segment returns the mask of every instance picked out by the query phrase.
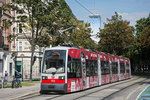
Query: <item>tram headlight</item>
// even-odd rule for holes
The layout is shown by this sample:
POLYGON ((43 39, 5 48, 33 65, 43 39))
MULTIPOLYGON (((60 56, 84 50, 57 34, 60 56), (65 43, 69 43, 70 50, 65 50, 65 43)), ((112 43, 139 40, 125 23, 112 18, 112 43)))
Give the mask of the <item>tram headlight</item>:
POLYGON ((61 80, 65 80, 65 76, 59 76, 59 78, 57 79, 61 80))
POLYGON ((46 76, 42 76, 42 80, 47 80, 49 78, 46 76))

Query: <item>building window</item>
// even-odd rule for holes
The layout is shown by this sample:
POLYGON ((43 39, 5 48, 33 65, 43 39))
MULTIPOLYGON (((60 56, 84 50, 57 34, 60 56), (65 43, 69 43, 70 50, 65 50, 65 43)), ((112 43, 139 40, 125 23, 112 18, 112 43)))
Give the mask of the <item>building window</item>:
POLYGON ((7 1, 3 0, 3 4, 7 3, 5 2, 7 1))
POLYGON ((22 24, 19 24, 19 33, 22 33, 22 24))
POLYGON ((17 33, 22 33, 22 24, 17 24, 18 30, 17 28, 17 33))
POLYGON ((18 45, 18 51, 22 51, 22 42, 19 42, 18 45))
POLYGON ((9 63, 9 75, 12 76, 12 63, 9 63))
POLYGON ((0 60, 0 73, 4 72, 3 71, 3 64, 1 58, 0 60))

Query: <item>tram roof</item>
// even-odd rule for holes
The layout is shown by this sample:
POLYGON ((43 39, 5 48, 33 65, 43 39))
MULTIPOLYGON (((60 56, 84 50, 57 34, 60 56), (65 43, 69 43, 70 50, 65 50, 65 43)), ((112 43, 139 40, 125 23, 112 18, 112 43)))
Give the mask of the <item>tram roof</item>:
POLYGON ((47 48, 44 50, 62 50, 75 49, 79 49, 81 48, 73 47, 61 46, 57 46, 55 47, 47 48))

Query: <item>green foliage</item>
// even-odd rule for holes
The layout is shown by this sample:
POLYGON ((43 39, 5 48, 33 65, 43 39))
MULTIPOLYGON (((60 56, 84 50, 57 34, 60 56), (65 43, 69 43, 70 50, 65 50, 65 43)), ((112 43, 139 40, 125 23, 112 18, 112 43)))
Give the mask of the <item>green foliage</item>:
POLYGON ((11 43, 15 38, 16 40, 17 35, 13 34, 11 34, 7 37, 8 41, 9 42, 11 43))
POLYGON ((88 23, 81 23, 81 22, 77 20, 75 21, 74 21, 71 23, 75 22, 76 25, 72 27, 72 26, 70 26, 71 28, 68 30, 63 33, 65 34, 59 34, 59 35, 55 41, 53 41, 53 45, 57 45, 61 43, 67 42, 71 42, 72 43, 76 46, 79 46, 87 49, 91 49, 96 50, 97 46, 97 44, 90 38, 91 36, 91 31, 92 33, 90 26, 90 24, 88 23))
POLYGON ((133 34, 134 32, 134 28, 130 26, 129 27, 129 22, 127 21, 122 20, 122 16, 118 15, 119 14, 115 12, 115 14, 111 19, 107 19, 107 23, 104 24, 104 29, 101 29, 99 35, 100 39, 99 43, 99 47, 101 51, 111 53, 117 55, 129 55, 129 52, 130 50, 133 46, 133 44, 135 40, 135 38, 133 34))
POLYGON ((147 27, 149 24, 150 26, 150 13, 149 16, 146 18, 142 18, 138 20, 137 19, 137 24, 135 25, 136 27, 136 34, 138 38, 142 35, 142 32, 146 26, 147 27))
POLYGON ((138 20, 137 19, 137 24, 135 25, 136 27, 137 43, 138 44, 137 48, 138 47, 137 51, 139 52, 135 54, 135 53, 133 54, 137 57, 133 59, 134 64, 135 63, 138 63, 139 65, 144 64, 150 65, 150 56, 149 58, 150 54, 150 13, 149 16, 146 18, 142 18, 138 20))
POLYGON ((76 45, 76 46, 80 46, 87 49, 91 49, 95 50, 97 48, 97 44, 90 38, 91 36, 92 31, 90 27, 90 24, 88 23, 82 23, 78 21, 76 27, 73 31, 69 37, 69 41, 70 41, 76 45))
POLYGON ((11 22, 12 22, 11 24, 15 22, 20 24, 23 26, 24 34, 24 35, 29 34, 33 37, 29 38, 26 36, 25 36, 32 46, 33 45, 37 45, 42 46, 41 43, 46 43, 46 44, 43 44, 43 46, 47 45, 48 46, 50 42, 47 43, 45 41, 45 39, 54 38, 57 34, 59 30, 64 29, 69 25, 73 23, 69 22, 72 20, 73 16, 73 15, 70 9, 66 3, 65 0, 26 0, 14 0, 14 2, 9 4, 7 4, 2 7, 1 6, 1 10, 10 12, 11 11, 16 11, 17 15, 17 17, 16 18, 12 17, 11 22), (45 35, 50 37, 49 38, 45 38, 44 34, 45 35), (41 42, 43 39, 44 41, 42 42, 41 42), (46 35, 47 34, 49 35, 46 35), (40 42, 39 41, 40 39, 40 42), (38 44, 39 43, 41 44, 38 44))
MULTIPOLYGON (((54 38, 55 41, 57 33, 59 33, 59 30, 62 30, 66 28, 70 24, 73 17, 73 15, 70 9, 66 3, 65 0, 14 0, 14 2, 12 3, 3 5, 3 6, 0 11, 4 11, 9 12, 14 11, 17 13, 17 17, 16 18, 12 17, 11 20, 7 21, 7 20, 4 22, 11 22, 12 25, 14 22, 22 26, 23 30, 24 31, 22 31, 25 38, 26 39, 28 40, 31 46, 31 56, 30 75, 30 79, 32 82, 32 67, 34 63, 33 60, 33 56, 35 51, 35 47, 38 45, 39 46, 48 46, 54 38)), ((10 38, 14 38, 14 36, 10 36, 8 37, 11 42, 12 39, 10 38)), ((6 25, 8 25, 7 23, 6 25)))
POLYGON ((150 47, 150 25, 149 25, 143 29, 140 39, 141 46, 144 48, 149 49, 150 47))

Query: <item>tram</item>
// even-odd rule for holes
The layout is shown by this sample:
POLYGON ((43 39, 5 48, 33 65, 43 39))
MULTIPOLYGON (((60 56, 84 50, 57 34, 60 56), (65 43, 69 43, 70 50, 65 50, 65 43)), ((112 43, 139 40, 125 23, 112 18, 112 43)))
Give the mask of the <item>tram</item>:
POLYGON ((41 76, 41 93, 55 92, 68 93, 82 90, 105 84, 106 84, 123 80, 130 78, 131 76, 130 60, 129 59, 100 52, 97 52, 82 48, 77 47, 57 46, 58 47, 54 47, 45 49, 43 57, 41 69, 42 69, 41 76))

